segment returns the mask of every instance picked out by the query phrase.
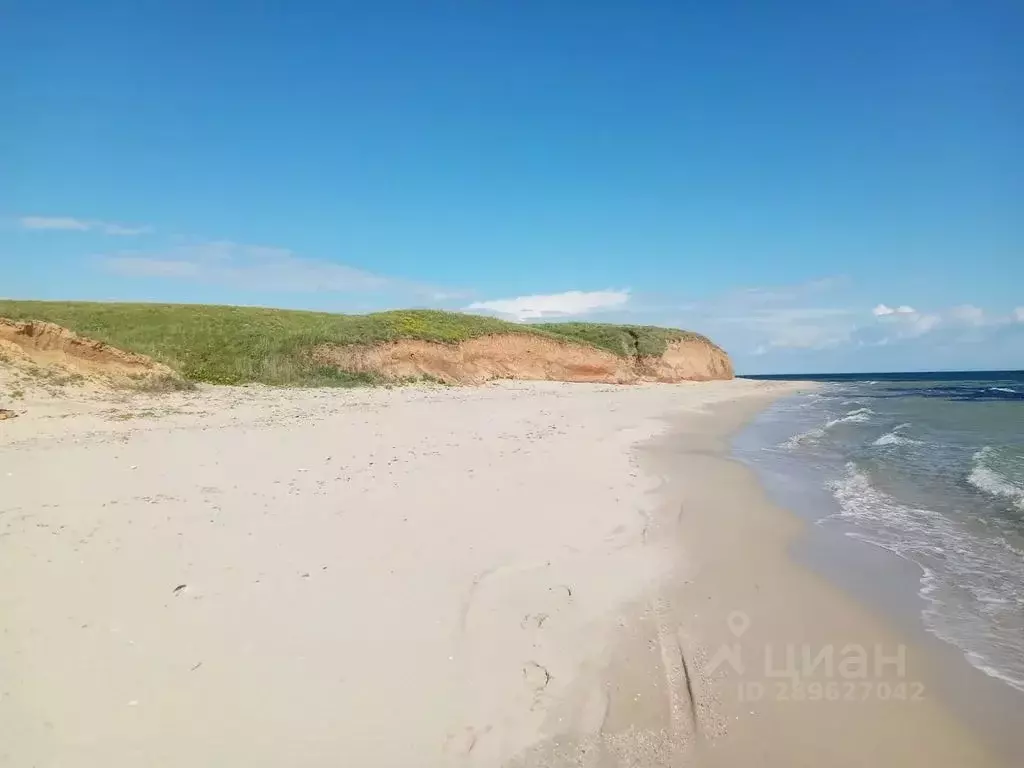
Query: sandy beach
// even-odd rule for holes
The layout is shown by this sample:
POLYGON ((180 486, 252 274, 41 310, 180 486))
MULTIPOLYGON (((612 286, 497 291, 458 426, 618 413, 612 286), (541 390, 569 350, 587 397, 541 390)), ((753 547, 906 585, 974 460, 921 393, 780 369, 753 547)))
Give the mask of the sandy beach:
POLYGON ((157 397, 28 400, 19 417, 0 422, 0 765, 49 767, 205 766, 714 766, 1011 765, 954 717, 931 691, 937 660, 857 602, 790 560, 786 547, 801 534, 800 521, 769 503, 748 469, 728 457, 728 436, 761 408, 797 385, 737 380, 696 384, 622 386, 510 382, 475 388, 407 388, 342 391, 212 387, 157 397))

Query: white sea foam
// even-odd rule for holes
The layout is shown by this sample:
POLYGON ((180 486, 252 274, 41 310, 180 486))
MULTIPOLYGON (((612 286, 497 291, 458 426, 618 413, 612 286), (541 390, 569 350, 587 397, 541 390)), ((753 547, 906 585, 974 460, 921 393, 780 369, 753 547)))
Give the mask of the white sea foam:
POLYGON ((830 423, 836 423, 842 421, 865 421, 875 412, 871 409, 866 407, 862 407, 849 412, 842 417, 830 423))
POLYGON ((899 445, 912 444, 916 444, 920 442, 911 438, 899 435, 895 432, 890 432, 881 436, 873 442, 874 445, 879 446, 899 445))
POLYGON ((856 527, 846 535, 886 549, 922 568, 919 595, 927 602, 922 614, 926 628, 938 637, 960 648, 970 664, 1024 692, 1024 665, 1018 585, 1024 581, 1024 560, 1018 551, 999 541, 975 535, 955 520, 937 511, 903 504, 874 486, 869 476, 849 462, 844 476, 830 486, 841 510, 831 519, 839 519, 856 527))
POLYGON ((1024 487, 1010 480, 989 465, 992 449, 987 446, 974 454, 972 468, 967 481, 976 488, 989 495, 1006 498, 1013 502, 1016 506, 1024 511, 1024 487))
POLYGON ((841 423, 861 423, 869 421, 874 412, 869 408, 862 407, 851 411, 843 416, 829 420, 823 425, 792 437, 782 443, 781 447, 792 449, 803 443, 816 441, 823 437, 828 430, 841 423))
POLYGON ((877 446, 901 445, 920 444, 921 441, 900 434, 901 430, 911 427, 909 423, 905 423, 897 426, 891 431, 881 436, 872 443, 877 446))
POLYGON ((991 391, 995 391, 1013 394, 1016 394, 1016 390, 1011 388, 999 387, 992 387, 988 389, 991 391))

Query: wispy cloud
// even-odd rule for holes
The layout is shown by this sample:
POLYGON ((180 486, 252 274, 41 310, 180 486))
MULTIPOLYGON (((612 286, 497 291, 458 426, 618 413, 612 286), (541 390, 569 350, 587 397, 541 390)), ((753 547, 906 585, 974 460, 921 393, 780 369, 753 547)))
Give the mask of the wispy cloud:
POLYGON ((99 227, 104 234, 119 236, 132 236, 152 232, 151 228, 143 226, 128 226, 112 223, 98 222, 99 227))
POLYGON ((67 217, 52 217, 26 216, 19 219, 21 226, 28 229, 49 230, 73 230, 86 231, 90 229, 90 223, 78 219, 67 217))
POLYGON ((950 312, 951 317, 955 320, 966 325, 977 326, 985 325, 988 319, 983 309, 969 304, 964 304, 953 308, 950 312))
POLYGON ((151 231, 147 226, 128 226, 120 224, 95 220, 87 220, 70 217, 30 216, 23 216, 18 219, 18 223, 25 229, 38 230, 81 231, 85 232, 93 231, 116 236, 130 236, 142 234, 151 231))
POLYGON ((708 335, 733 355, 740 370, 877 370, 881 367, 954 367, 958 360, 1020 360, 1024 350, 1024 306, 1000 310, 963 303, 934 307, 866 301, 863 293, 844 278, 827 278, 789 285, 742 288, 695 301, 640 294, 633 295, 626 312, 646 315, 644 322, 690 329, 708 335))
POLYGON ((957 340, 978 342, 984 340, 984 336, 977 335, 988 330, 997 330, 1011 324, 1024 321, 1024 307, 1018 307, 1007 314, 990 312, 971 304, 964 304, 927 311, 917 311, 905 305, 897 309, 892 309, 880 304, 872 312, 876 321, 875 325, 866 325, 859 329, 857 336, 860 345, 887 345, 895 342, 916 339, 940 331, 946 344, 957 340))
POLYGON ((879 312, 877 307, 871 312, 879 322, 875 325, 867 325, 861 329, 858 335, 858 343, 881 345, 900 339, 916 338, 932 331, 942 323, 942 317, 935 313, 923 313, 913 310, 901 312, 894 310, 887 312, 879 312))
POLYGON ((871 312, 877 317, 882 317, 896 314, 905 315, 915 314, 915 310, 911 307, 907 305, 901 305, 895 308, 879 303, 871 312))
POLYGON ((628 290, 617 290, 607 289, 600 291, 582 291, 576 290, 553 294, 541 294, 475 302, 466 307, 467 311, 480 311, 491 312, 520 322, 535 319, 580 316, 610 310, 623 308, 629 300, 630 294, 628 290))
POLYGON ((743 288, 682 307, 676 324, 706 333, 736 350, 764 354, 773 349, 793 349, 816 350, 837 346, 850 338, 856 327, 855 310, 837 305, 833 293, 847 282, 843 277, 828 277, 790 285, 743 288))
POLYGON ((124 252, 100 257, 103 268, 122 276, 175 279, 223 285, 238 289, 301 293, 394 291, 412 294, 434 301, 440 296, 450 296, 437 288, 375 274, 335 262, 301 257, 288 249, 245 244, 222 240, 176 246, 157 252, 124 252))
POLYGON ((738 328, 757 335, 761 340, 757 347, 762 353, 769 349, 801 349, 816 350, 836 346, 848 340, 855 326, 851 321, 851 311, 843 308, 810 307, 800 308, 757 309, 744 316, 722 318, 722 322, 732 324, 738 328))
POLYGON ((813 279, 798 283, 783 285, 745 287, 729 292, 714 300, 717 303, 724 302, 744 306, 784 306, 803 302, 813 297, 827 294, 845 285, 849 280, 843 276, 837 275, 813 279))

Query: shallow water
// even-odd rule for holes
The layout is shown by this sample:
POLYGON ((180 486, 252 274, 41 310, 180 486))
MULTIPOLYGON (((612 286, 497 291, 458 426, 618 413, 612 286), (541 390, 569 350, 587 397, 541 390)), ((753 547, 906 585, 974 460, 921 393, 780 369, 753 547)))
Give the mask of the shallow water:
POLYGON ((921 575, 919 588, 921 619, 929 632, 959 648, 974 667, 1024 692, 1024 373, 920 374, 913 378, 881 375, 829 377, 816 392, 778 401, 736 439, 736 455, 758 468, 782 502, 829 528, 870 545, 880 546, 918 565, 921 575))

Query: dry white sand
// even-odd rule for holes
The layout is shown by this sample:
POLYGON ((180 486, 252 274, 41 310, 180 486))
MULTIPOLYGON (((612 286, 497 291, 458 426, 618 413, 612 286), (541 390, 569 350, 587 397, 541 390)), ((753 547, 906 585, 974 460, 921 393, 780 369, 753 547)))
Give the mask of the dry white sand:
POLYGON ((736 700, 733 682, 701 678, 706 651, 730 640, 720 616, 738 605, 755 617, 760 643, 789 641, 801 625, 815 641, 894 639, 871 618, 788 562, 784 550, 796 524, 768 508, 748 473, 720 456, 721 435, 789 385, 738 381, 637 387, 513 382, 475 389, 299 390, 216 388, 157 398, 28 401, 19 417, 0 422, 0 766, 45 768, 359 766, 497 766, 832 765, 901 765, 920 752, 928 765, 981 765, 981 754, 936 706, 799 707, 765 701, 754 708, 736 700), (666 416, 696 436, 685 452, 637 446, 667 428, 666 416), (714 402, 733 409, 709 414, 714 402))
POLYGON ((604 666, 619 608, 650 590, 670 564, 645 544, 653 481, 640 473, 630 447, 664 427, 658 416, 765 389, 761 383, 729 382, 696 385, 623 387, 515 383, 477 389, 314 391, 226 388, 148 400, 27 403, 21 417, 0 423, 0 759, 13 766, 368 766, 499 765, 546 734, 577 727, 558 709, 582 673, 604 666))

